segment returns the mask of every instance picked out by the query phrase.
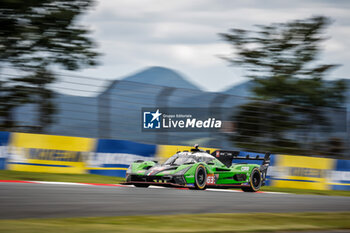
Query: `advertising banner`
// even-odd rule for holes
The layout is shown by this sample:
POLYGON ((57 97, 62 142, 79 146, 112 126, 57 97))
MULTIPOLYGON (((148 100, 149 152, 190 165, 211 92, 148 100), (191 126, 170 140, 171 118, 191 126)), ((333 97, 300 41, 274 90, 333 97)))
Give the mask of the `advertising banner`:
POLYGON ((10 133, 8 132, 4 132, 0 131, 0 170, 2 170, 6 169, 6 162, 8 158, 8 146, 10 138, 10 133))
POLYGON ((331 176, 330 186, 332 190, 349 190, 350 192, 350 160, 336 160, 335 168, 334 169, 331 173, 330 178, 331 176))
POLYGON ((120 140, 103 139, 99 139, 97 142, 96 150, 94 154, 91 155, 87 165, 88 173, 95 174, 113 176, 125 177, 126 171, 131 163, 137 160, 154 160, 156 151, 156 145, 145 144, 128 141, 120 140))
POLYGON ((328 184, 330 180, 330 176, 329 175, 334 165, 335 160, 326 158, 309 157, 303 156, 282 155, 278 155, 277 158, 276 165, 273 169, 273 186, 284 188, 312 189, 321 190, 326 190, 330 188, 328 184))
POLYGON ((63 136, 43 135, 37 134, 17 133, 13 133, 12 136, 10 152, 10 159, 8 163, 9 170, 37 172, 66 173, 85 173, 85 164, 84 162, 94 147, 95 139, 63 136))

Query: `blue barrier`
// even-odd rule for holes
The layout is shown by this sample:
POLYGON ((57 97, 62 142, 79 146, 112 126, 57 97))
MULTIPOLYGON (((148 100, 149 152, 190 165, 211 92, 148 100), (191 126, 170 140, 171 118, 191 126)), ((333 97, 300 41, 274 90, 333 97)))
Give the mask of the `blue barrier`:
POLYGON ((8 146, 10 138, 10 132, 6 132, 0 131, 0 146, 8 146))
POLYGON ((88 163, 88 169, 90 174, 96 174, 101 175, 112 176, 125 177, 126 171, 129 166, 133 161, 138 160, 153 160, 156 152, 156 145, 152 145, 133 142, 129 141, 119 140, 103 139, 99 139, 97 142, 96 150, 94 154, 88 163))
POLYGON ((7 157, 8 157, 7 148, 9 143, 10 137, 10 132, 1 132, 0 130, 0 170, 2 170, 6 169, 7 157))
POLYGON ((7 160, 6 158, 0 158, 0 170, 6 170, 6 166, 7 160))
POLYGON ((350 160, 336 160, 335 167, 335 168, 331 173, 331 180, 332 178, 331 187, 329 187, 333 190, 346 190, 350 191, 350 160))

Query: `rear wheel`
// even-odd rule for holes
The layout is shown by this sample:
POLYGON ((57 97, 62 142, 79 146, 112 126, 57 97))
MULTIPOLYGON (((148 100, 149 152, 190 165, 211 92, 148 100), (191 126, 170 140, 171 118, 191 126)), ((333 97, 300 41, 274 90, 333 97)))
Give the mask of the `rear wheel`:
POLYGON ((204 190, 206 187, 207 174, 206 169, 203 165, 200 164, 196 169, 195 176, 195 188, 200 190, 204 190))
POLYGON ((242 187, 241 189, 245 192, 255 192, 259 191, 260 188, 262 183, 262 179, 261 174, 258 168, 254 168, 251 173, 250 180, 250 186, 248 187, 242 187))

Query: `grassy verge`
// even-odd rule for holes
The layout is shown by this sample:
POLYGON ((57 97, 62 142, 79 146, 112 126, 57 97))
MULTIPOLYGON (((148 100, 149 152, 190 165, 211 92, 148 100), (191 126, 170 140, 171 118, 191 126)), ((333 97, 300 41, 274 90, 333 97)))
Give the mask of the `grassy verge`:
POLYGON ((295 231, 310 230, 317 231, 333 229, 350 229, 350 212, 336 213, 288 213, 284 214, 278 213, 274 214, 270 213, 232 214, 213 214, 179 215, 149 216, 107 217, 74 218, 54 219, 35 219, 13 220, 0 220, 0 232, 14 232, 37 233, 43 232, 56 233, 66 232, 75 233, 79 233, 102 232, 106 233, 113 232, 138 232, 142 233, 151 232, 240 232, 258 232, 295 231))
POLYGON ((266 186, 262 187, 261 191, 281 192, 287 193, 300 194, 319 195, 338 196, 350 196, 350 191, 332 190, 319 190, 301 189, 285 188, 281 188, 269 186, 266 186))
POLYGON ((0 170, 0 180, 15 180, 38 181, 47 181, 66 182, 70 182, 93 183, 113 184, 123 182, 125 178, 106 176, 87 174, 72 174, 50 173, 44 173, 30 172, 12 171, 4 170, 0 170))

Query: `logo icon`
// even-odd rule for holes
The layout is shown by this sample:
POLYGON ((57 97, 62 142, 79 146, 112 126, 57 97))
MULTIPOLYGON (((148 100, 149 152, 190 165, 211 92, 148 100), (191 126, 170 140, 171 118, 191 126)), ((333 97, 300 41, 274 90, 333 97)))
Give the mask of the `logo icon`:
POLYGON ((156 112, 143 112, 143 128, 146 129, 157 129, 161 128, 161 117, 162 113, 159 112, 159 110, 158 108, 156 112))

